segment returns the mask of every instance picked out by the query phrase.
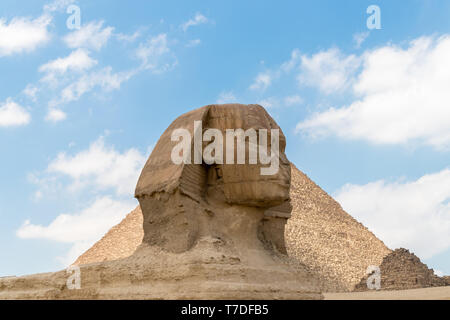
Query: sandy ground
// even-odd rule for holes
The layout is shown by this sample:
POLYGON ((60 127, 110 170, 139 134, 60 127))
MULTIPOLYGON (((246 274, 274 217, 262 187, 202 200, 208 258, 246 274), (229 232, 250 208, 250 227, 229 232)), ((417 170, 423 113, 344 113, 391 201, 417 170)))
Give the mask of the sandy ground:
POLYGON ((445 287, 440 287, 404 290, 390 291, 374 291, 362 292, 340 293, 323 293, 325 300, 450 300, 450 286, 445 287))

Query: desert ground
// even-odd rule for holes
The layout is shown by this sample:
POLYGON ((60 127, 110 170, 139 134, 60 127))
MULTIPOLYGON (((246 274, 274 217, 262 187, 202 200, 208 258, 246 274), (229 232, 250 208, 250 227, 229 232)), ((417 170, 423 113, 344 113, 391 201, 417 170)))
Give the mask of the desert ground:
POLYGON ((450 285, 445 287, 440 287, 426 288, 403 290, 375 291, 357 292, 335 293, 324 293, 324 299, 327 300, 450 300, 450 285))

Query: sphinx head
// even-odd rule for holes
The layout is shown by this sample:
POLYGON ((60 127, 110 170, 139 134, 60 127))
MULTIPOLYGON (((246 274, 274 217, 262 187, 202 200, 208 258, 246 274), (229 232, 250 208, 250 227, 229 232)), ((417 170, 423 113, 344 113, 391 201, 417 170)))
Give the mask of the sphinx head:
POLYGON ((276 242, 278 247, 282 247, 284 227, 291 210, 289 199, 290 179, 290 164, 285 155, 286 140, 281 130, 262 106, 255 105, 226 104, 228 105, 210 105, 189 112, 176 119, 163 134, 155 147, 142 172, 137 185, 136 194, 144 215, 144 241, 175 251, 184 251, 194 244, 199 236, 213 232, 211 228, 205 227, 204 212, 208 215, 221 214, 231 206, 239 207, 244 215, 248 212, 262 212, 259 230, 260 238, 271 239, 276 242), (172 241, 181 237, 182 241, 172 241))

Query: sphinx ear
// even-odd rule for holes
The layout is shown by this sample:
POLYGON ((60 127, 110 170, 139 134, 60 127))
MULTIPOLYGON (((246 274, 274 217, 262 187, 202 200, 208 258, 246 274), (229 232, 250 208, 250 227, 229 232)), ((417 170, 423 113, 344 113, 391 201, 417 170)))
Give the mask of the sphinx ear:
POLYGON ((179 188, 180 192, 190 197, 199 202, 201 202, 204 198, 206 193, 207 181, 207 167, 203 164, 185 164, 183 168, 182 174, 180 178, 179 188))
POLYGON ((191 149, 191 159, 194 159, 188 164, 183 164, 182 172, 179 181, 179 189, 181 193, 190 197, 196 201, 200 202, 205 198, 207 186, 208 172, 208 167, 203 160, 203 151, 205 147, 203 139, 205 128, 208 128, 209 112, 211 106, 202 107, 202 112, 198 114, 198 118, 194 122, 192 134, 191 149))

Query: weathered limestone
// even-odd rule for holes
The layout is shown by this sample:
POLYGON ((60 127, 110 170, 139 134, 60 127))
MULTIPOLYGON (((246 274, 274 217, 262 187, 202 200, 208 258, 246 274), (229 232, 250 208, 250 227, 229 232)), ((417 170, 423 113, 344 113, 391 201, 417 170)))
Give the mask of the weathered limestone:
POLYGON ((444 276, 441 278, 445 281, 445 285, 447 286, 450 286, 450 276, 444 276))

